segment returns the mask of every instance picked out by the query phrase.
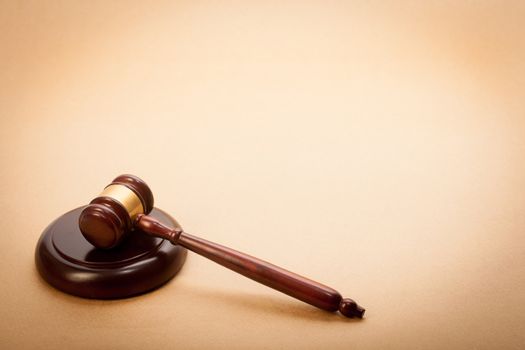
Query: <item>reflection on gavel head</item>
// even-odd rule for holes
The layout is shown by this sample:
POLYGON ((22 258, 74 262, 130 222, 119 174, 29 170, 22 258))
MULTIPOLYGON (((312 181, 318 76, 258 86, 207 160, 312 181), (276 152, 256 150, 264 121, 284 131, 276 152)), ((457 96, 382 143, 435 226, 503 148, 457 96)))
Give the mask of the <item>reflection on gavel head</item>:
POLYGON ((134 220, 141 214, 148 214, 153 209, 154 201, 152 192, 145 182, 133 175, 120 175, 113 180, 103 191, 99 196, 92 200, 88 206, 83 210, 79 218, 79 227, 84 237, 93 245, 98 248, 110 249, 118 245, 132 229, 134 220))

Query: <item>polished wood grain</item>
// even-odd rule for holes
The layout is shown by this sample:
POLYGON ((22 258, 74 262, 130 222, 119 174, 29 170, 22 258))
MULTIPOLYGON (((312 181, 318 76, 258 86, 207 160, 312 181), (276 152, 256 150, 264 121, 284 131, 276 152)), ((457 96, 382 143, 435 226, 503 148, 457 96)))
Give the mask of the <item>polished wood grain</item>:
POLYGON ((362 318, 365 310, 354 301, 347 298, 343 299, 339 292, 329 287, 284 269, 265 261, 224 246, 208 241, 185 232, 179 227, 166 225, 148 214, 153 206, 153 195, 146 183, 134 175, 121 175, 113 180, 112 184, 124 185, 138 195, 145 210, 132 219, 120 202, 108 196, 101 196, 94 199, 80 214, 79 223, 80 230, 86 239, 96 247, 108 249, 118 247, 128 234, 136 229, 154 237, 159 237, 186 248, 246 277, 314 306, 327 311, 339 311, 345 316, 362 318))
POLYGON ((93 245, 98 248, 109 249, 118 246, 126 237, 132 229, 132 224, 131 219, 123 206, 115 200, 108 197, 97 197, 86 206, 80 214, 78 220, 78 225, 84 237, 93 245))
MULTIPOLYGON (((87 240, 96 247, 106 249, 110 249, 119 245, 126 237, 132 229, 132 224, 130 216, 122 204, 113 198, 106 196, 99 196, 92 200, 86 208, 81 213, 79 219, 79 226, 82 233, 87 240)), ((116 177, 109 185, 123 185, 135 193, 141 201, 145 213, 149 213, 153 209, 154 201, 152 192, 147 184, 141 179, 136 176, 128 174, 124 174, 116 177)))
POLYGON ((146 233, 156 237, 161 237, 168 240, 172 243, 180 245, 225 267, 260 283, 314 306, 327 311, 340 311, 345 317, 363 317, 365 310, 352 300, 347 298, 343 299, 339 292, 329 287, 255 257, 192 235, 183 231, 180 227, 172 228, 161 223, 153 217, 146 215, 139 215, 135 222, 135 227, 146 233))
MULTIPOLYGON (((182 267, 186 258, 187 250, 181 246, 176 246, 160 238, 147 235, 137 229, 133 231, 116 247, 112 249, 99 249, 86 241, 79 229, 78 222, 80 214, 85 207, 81 207, 64 214, 50 224, 41 235, 35 250, 35 261, 37 269, 44 280, 56 288, 67 293, 86 298, 107 299, 124 298, 150 291, 163 285, 171 279, 182 267)), ((179 227, 178 223, 170 216, 164 212, 155 208, 150 213, 156 220, 172 227, 179 227)))
POLYGON ((138 177, 130 174, 124 174, 118 176, 112 181, 110 185, 114 184, 118 184, 123 185, 127 187, 137 194, 141 201, 143 205, 145 213, 149 213, 153 209, 154 205, 154 197, 152 192, 148 185, 144 181, 138 177))

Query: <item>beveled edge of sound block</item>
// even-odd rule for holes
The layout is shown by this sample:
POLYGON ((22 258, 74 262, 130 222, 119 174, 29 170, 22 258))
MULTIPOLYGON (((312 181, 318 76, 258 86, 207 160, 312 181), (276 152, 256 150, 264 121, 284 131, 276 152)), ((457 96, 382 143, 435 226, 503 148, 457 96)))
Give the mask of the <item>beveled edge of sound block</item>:
MULTIPOLYGON (((45 281, 56 288, 66 293, 86 298, 103 299, 114 299, 130 297, 156 289, 170 280, 181 268, 185 261, 187 254, 186 249, 159 238, 149 236, 139 231, 132 233, 119 247, 107 250, 97 249, 85 240, 78 227, 78 218, 85 205, 66 213, 51 223, 43 232, 37 244, 35 251, 35 261, 38 271, 45 281)), ((154 208, 150 214, 164 224, 175 227, 180 227, 176 220, 161 210, 154 208)))

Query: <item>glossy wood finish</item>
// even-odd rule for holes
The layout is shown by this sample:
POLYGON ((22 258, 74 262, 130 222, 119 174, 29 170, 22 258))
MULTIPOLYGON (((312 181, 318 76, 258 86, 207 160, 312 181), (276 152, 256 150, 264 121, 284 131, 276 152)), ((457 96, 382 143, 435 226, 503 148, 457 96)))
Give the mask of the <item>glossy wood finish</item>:
POLYGON ((149 215, 139 215, 135 223, 135 227, 148 234, 166 239, 174 244, 178 244, 227 268, 265 285, 319 308, 329 311, 340 311, 345 317, 363 317, 365 310, 350 299, 343 299, 337 291, 329 287, 284 269, 265 261, 229 248, 186 233, 179 227, 170 228, 149 215))
POLYGON ((125 209, 120 203, 113 199, 108 197, 97 197, 86 206, 80 214, 78 221, 78 225, 86 240, 94 246, 98 248, 109 249, 118 246, 121 241, 125 239, 127 234, 132 231, 132 224, 131 219, 125 209))
POLYGON ((141 179, 136 176, 128 174, 124 174, 117 177, 113 180, 111 184, 119 184, 123 185, 127 187, 137 194, 141 201, 143 205, 146 214, 152 210, 154 206, 154 199, 153 194, 151 190, 147 184, 141 179))
MULTIPOLYGON (((133 231, 116 247, 110 250, 98 249, 86 241, 79 230, 78 221, 80 213, 86 207, 81 207, 67 213, 56 220, 47 227, 42 234, 36 248, 35 255, 35 260, 38 271, 47 282, 58 289, 67 293, 87 298, 107 299, 122 298, 144 293, 162 285, 171 279, 181 268, 186 258, 187 250, 180 246, 175 246, 160 238, 149 236, 137 230, 133 231)), ((171 227, 180 227, 176 221, 167 214, 154 208, 150 215, 160 222, 171 227)))
MULTIPOLYGON (((79 219, 79 227, 84 236, 90 243, 99 248, 108 249, 118 246, 128 233, 132 231, 132 224, 131 219, 126 210, 121 203, 110 197, 100 196, 92 200, 88 206, 81 213, 79 219)), ((116 177, 109 185, 121 185, 125 186, 134 192, 139 198, 146 214, 153 210, 154 200, 153 195, 150 189, 144 181, 133 175, 126 174, 116 177)))
POLYGON ((137 215, 132 223, 130 215, 119 201, 115 200, 108 195, 95 198, 85 210, 81 213, 79 221, 80 230, 87 240, 97 247, 102 248, 110 248, 118 246, 134 227, 151 236, 165 239, 176 245, 180 245, 247 277, 321 309, 329 311, 340 311, 345 317, 363 317, 365 310, 359 306, 352 299, 345 299, 334 289, 254 257, 186 233, 178 226, 169 225, 159 221, 156 217, 147 215, 148 209, 153 202, 153 196, 151 190, 143 181, 132 175, 123 175, 116 178, 112 183, 126 186, 131 192, 127 190, 127 195, 134 196, 133 192, 138 195, 146 212, 137 215))

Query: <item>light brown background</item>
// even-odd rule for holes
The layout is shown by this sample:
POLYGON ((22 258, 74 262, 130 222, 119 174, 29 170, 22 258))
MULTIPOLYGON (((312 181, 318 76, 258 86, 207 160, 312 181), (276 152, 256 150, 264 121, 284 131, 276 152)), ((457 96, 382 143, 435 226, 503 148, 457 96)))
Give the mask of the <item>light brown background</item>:
POLYGON ((8 1, 0 1, 0 190, 1 230, 0 347, 53 349, 240 348, 487 349, 524 349, 525 343, 525 6, 523 1, 410 1, 294 2, 8 1), (317 310, 243 278, 192 254, 180 274, 162 289, 140 297, 118 301, 83 300, 54 291, 37 276, 33 260, 33 250, 43 227, 62 213, 88 202, 115 176, 126 171, 143 177, 154 190, 157 205, 173 214, 188 231, 258 256, 327 284, 362 303, 368 310, 364 322, 353 322, 317 310))

